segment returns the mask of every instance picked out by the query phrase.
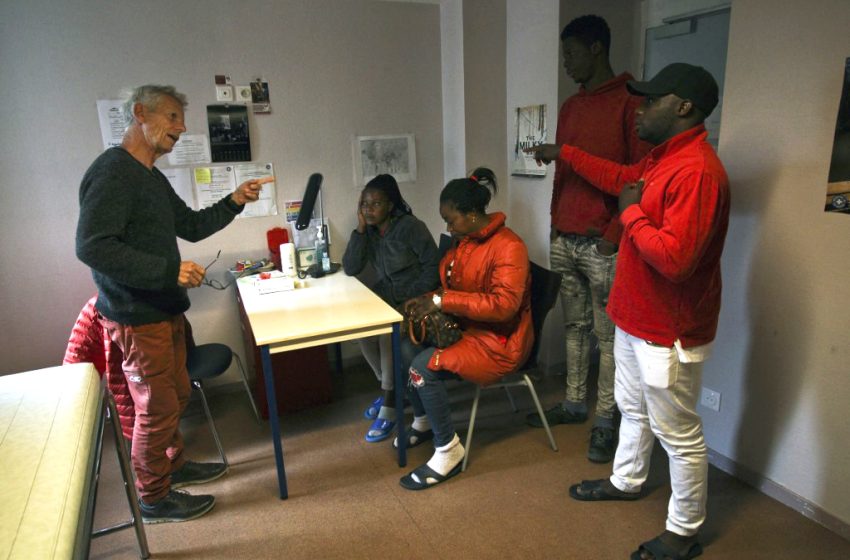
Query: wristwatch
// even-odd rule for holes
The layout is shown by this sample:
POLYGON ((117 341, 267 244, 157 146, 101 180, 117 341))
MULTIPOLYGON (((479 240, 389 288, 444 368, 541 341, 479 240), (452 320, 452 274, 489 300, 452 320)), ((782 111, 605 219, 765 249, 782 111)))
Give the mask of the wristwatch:
POLYGON ((432 295, 432 300, 435 306, 439 309, 441 309, 441 296, 436 293, 432 295))

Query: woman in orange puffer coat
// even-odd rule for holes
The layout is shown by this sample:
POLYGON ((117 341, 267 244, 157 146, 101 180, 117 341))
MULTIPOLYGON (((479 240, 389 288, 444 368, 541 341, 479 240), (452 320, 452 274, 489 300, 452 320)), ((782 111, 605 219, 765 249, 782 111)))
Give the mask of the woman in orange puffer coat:
POLYGON ((530 303, 530 266, 526 247, 522 239, 504 225, 506 217, 502 212, 487 214, 485 210, 496 187, 495 175, 487 168, 478 168, 467 178, 450 181, 440 195, 440 212, 454 241, 453 246, 441 260, 440 271, 442 289, 410 301, 405 306, 415 320, 437 309, 457 317, 464 334, 460 341, 444 349, 418 347, 406 340, 402 348, 403 355, 411 365, 409 371, 413 392, 414 421, 408 433, 410 447, 434 438, 435 454, 429 461, 401 479, 401 486, 414 490, 424 489, 442 482, 459 472, 465 452, 452 424, 448 397, 443 380, 460 378, 480 384, 489 384, 514 371, 526 360, 533 344, 533 333, 530 303))

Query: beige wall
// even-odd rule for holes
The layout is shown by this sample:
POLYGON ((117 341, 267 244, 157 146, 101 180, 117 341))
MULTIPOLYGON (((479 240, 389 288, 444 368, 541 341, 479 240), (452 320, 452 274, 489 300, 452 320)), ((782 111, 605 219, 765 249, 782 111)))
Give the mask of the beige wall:
POLYGON ((803 499, 820 507, 846 524, 850 523, 850 426, 848 419, 850 344, 850 315, 845 308, 846 281, 850 274, 845 241, 850 238, 850 216, 823 213, 828 166, 845 60, 850 54, 850 4, 843 0, 794 0, 778 4, 769 0, 737 0, 732 3, 731 24, 719 154, 729 173, 732 189, 732 216, 724 257, 724 299, 715 353, 705 369, 704 385, 723 392, 720 414, 702 410, 710 447, 803 499))
MULTIPOLYGON (((324 173, 325 214, 331 218, 333 258, 339 259, 355 220, 355 204, 359 190, 353 185, 352 136, 412 132, 416 135, 419 181, 402 185, 402 193, 436 232, 443 228, 434 200, 443 183, 439 5, 358 0, 172 2, 163 0, 140 2, 13 0, 0 3, 0 123, 0 213, 0 313, 6 325, 0 338, 0 374, 53 365, 61 361, 72 323, 85 300, 95 291, 88 269, 74 258, 74 237, 78 211, 77 192, 82 173, 102 149, 95 107, 96 99, 113 97, 124 87, 149 82, 172 83, 189 95, 187 123, 190 134, 206 131, 204 105, 215 103, 213 75, 227 73, 239 84, 261 74, 270 84, 273 113, 251 119, 254 161, 270 161, 276 166, 279 206, 287 199, 300 198, 310 172, 324 173)), ((281 217, 240 220, 202 243, 180 245, 184 258, 206 263, 222 248, 219 273, 238 257, 263 257, 266 253, 265 230, 282 223, 281 217)), ((194 306, 189 314, 200 340, 217 340, 242 350, 233 292, 200 288, 189 292, 194 306)))
MULTIPOLYGON (((469 171, 478 166, 490 167, 499 179, 507 177, 507 161, 505 147, 507 143, 506 128, 506 8, 505 0, 464 0, 463 5, 464 35, 463 39, 464 57, 464 81, 466 137, 466 163, 469 171)), ((491 209, 505 209, 506 198, 498 196, 491 205, 491 209)))

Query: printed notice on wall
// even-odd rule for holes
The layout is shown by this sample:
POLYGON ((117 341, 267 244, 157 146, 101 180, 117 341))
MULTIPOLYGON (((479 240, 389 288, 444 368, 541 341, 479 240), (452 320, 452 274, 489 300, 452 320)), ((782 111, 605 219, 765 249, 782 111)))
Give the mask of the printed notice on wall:
MULTIPOLYGON (((248 180, 257 178, 274 177, 273 165, 269 163, 252 163, 250 164, 235 164, 215 166, 197 167, 193 169, 194 192, 199 209, 207 208, 236 190, 239 185, 248 180)), ((262 185, 259 201, 248 203, 238 217, 243 218, 277 215, 275 181, 262 185)))
POLYGON ((96 105, 104 149, 120 145, 122 141, 125 128, 122 106, 123 104, 121 100, 97 100, 96 105))
POLYGON ((532 154, 525 153, 523 149, 545 143, 547 142, 548 135, 546 117, 546 104, 516 108, 516 115, 515 130, 516 134, 515 145, 511 174, 521 176, 544 177, 547 172, 547 166, 541 166, 536 163, 532 154))
POLYGON ((236 189, 235 177, 232 164, 222 166, 200 167, 194 169, 193 177, 195 185, 195 197, 197 201, 199 210, 211 206, 232 192, 236 189))
MULTIPOLYGON (((259 199, 246 205, 243 211, 239 216, 244 218, 277 215, 278 213, 276 202, 276 190, 275 181, 263 184, 259 199)), ((237 186, 250 179, 258 179, 268 177, 274 177, 274 171, 271 163, 250 163, 246 164, 234 164, 235 182, 237 186)))
POLYGON ((168 161, 171 166, 192 165, 207 164, 211 162, 211 157, 209 140, 207 134, 183 134, 168 155, 168 161))
POLYGON ((175 192, 186 204, 190 209, 197 209, 194 193, 190 170, 187 168, 164 168, 159 170, 166 176, 175 192))

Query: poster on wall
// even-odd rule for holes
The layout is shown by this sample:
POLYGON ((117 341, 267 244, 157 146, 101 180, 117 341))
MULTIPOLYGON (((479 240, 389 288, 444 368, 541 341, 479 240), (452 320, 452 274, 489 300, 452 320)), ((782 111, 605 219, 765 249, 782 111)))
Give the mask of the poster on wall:
POLYGON ((825 211, 834 212, 850 213, 850 58, 846 58, 843 69, 843 86, 838 111, 828 177, 827 194, 825 204, 825 211))
POLYGON ((212 162, 238 162, 251 160, 251 151, 248 121, 248 111, 246 106, 238 104, 207 105, 207 115, 212 162))
POLYGON ((395 135, 363 136, 356 137, 353 144, 355 171, 355 185, 359 187, 365 186, 368 181, 380 174, 391 174, 399 183, 416 181, 417 173, 415 151, 415 143, 413 134, 399 134, 395 135))
POLYGON ((536 163, 532 154, 527 154, 522 150, 547 142, 548 134, 546 116, 546 104, 535 105, 517 108, 515 112, 515 130, 516 136, 515 140, 514 157, 511 170, 511 174, 516 176, 545 177, 547 172, 547 166, 541 166, 536 163))

